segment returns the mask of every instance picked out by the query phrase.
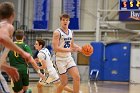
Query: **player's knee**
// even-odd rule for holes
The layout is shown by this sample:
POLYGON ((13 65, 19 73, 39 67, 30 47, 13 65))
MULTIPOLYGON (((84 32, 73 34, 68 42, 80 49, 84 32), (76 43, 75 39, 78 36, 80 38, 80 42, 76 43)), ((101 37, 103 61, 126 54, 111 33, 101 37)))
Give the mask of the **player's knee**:
POLYGON ((80 75, 75 75, 73 78, 73 80, 78 81, 80 81, 80 75))
POLYGON ((37 88, 42 88, 43 85, 39 83, 37 84, 37 88))
POLYGON ((68 83, 68 81, 62 81, 61 84, 62 86, 66 86, 68 83))

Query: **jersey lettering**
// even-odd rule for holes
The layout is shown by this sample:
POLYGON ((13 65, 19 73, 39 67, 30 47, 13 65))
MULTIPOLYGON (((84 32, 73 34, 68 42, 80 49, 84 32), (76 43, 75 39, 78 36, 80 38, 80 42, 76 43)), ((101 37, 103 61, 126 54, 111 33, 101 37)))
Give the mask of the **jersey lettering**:
POLYGON ((65 41, 64 48, 69 48, 70 46, 70 41, 65 41))
POLYGON ((14 51, 14 55, 15 57, 19 57, 19 54, 18 53, 14 51))

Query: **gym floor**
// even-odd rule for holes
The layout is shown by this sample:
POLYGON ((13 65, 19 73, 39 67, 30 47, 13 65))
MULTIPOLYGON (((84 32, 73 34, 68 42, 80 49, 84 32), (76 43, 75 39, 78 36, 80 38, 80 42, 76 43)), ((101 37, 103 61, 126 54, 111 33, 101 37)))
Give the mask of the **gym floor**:
MULTIPOLYGON (((81 93, 140 93, 140 84, 130 84, 127 82, 119 82, 103 81, 97 81, 96 83, 92 81, 90 83, 87 81, 81 81, 81 84, 80 89, 81 93)), ((54 88, 53 84, 49 84, 51 85, 48 85, 44 87, 43 86, 44 93, 54 93, 55 87, 54 88)), ((38 82, 30 82, 30 87, 29 87, 32 91, 32 93, 37 93, 37 89, 36 84, 38 82)), ((72 87, 72 83, 73 82, 69 81, 69 86, 72 87)), ((11 93, 13 93, 12 90, 11 88, 11 93)), ((63 93, 68 93, 64 91, 63 93)), ((10 87, 10 82, 9 85, 10 87)))

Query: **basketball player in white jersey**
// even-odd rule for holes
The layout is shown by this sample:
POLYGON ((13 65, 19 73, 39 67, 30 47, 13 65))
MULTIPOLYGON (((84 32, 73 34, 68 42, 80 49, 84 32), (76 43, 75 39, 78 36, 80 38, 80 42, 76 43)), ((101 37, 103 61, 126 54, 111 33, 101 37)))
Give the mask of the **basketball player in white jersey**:
POLYGON ((28 61, 34 61, 30 54, 29 54, 25 52, 21 49, 15 44, 13 43, 12 38, 14 30, 14 28, 12 24, 14 20, 15 14, 14 10, 14 6, 13 3, 9 2, 4 2, 0 3, 0 93, 10 93, 10 91, 8 87, 7 83, 1 74, 1 71, 5 71, 12 79, 14 81, 18 81, 19 77, 19 75, 16 68, 10 67, 10 66, 6 64, 6 59, 5 59, 7 55, 8 51, 7 48, 4 52, 4 47, 9 48, 11 50, 15 51, 20 54, 24 58, 28 61))
POLYGON ((60 75, 61 84, 59 85, 57 89, 57 93, 62 93, 63 90, 66 85, 67 85, 68 81, 67 72, 72 76, 73 80, 73 93, 79 93, 80 81, 80 77, 78 69, 71 55, 71 52, 77 52, 77 51, 81 52, 81 47, 75 44, 74 42, 73 35, 73 31, 71 31, 68 27, 70 20, 70 16, 67 14, 62 14, 60 17, 60 28, 56 29, 53 33, 53 37, 52 41, 54 52, 55 50, 56 60, 56 64, 58 71, 60 75))
MULTIPOLYGON (((40 78, 40 79, 37 85, 38 89, 38 93, 43 93, 42 87, 47 84, 51 83, 52 82, 54 83, 56 87, 60 84, 59 76, 58 75, 56 69, 55 69, 51 60, 51 55, 48 49, 47 48, 43 48, 45 45, 45 41, 41 39, 37 39, 34 46, 35 46, 35 49, 39 51, 37 55, 38 60, 36 61, 39 61, 41 64, 40 69, 44 70, 44 78, 40 78)), ((73 90, 67 86, 63 89, 69 92, 73 93, 73 90)))

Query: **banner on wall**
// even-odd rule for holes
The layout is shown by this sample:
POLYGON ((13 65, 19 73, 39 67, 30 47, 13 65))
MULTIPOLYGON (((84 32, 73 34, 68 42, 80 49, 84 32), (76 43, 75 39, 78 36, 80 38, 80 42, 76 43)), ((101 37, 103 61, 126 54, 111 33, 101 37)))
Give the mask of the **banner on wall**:
POLYGON ((140 0, 120 0, 120 10, 123 10, 119 12, 119 20, 122 21, 140 21, 140 0))
POLYGON ((69 27, 70 29, 79 30, 80 20, 80 0, 63 0, 63 7, 62 12, 65 13, 69 14, 70 16, 70 22, 69 27))
POLYGON ((33 29, 36 30, 48 30, 49 15, 50 11, 50 0, 34 0, 34 14, 33 25, 33 29))

